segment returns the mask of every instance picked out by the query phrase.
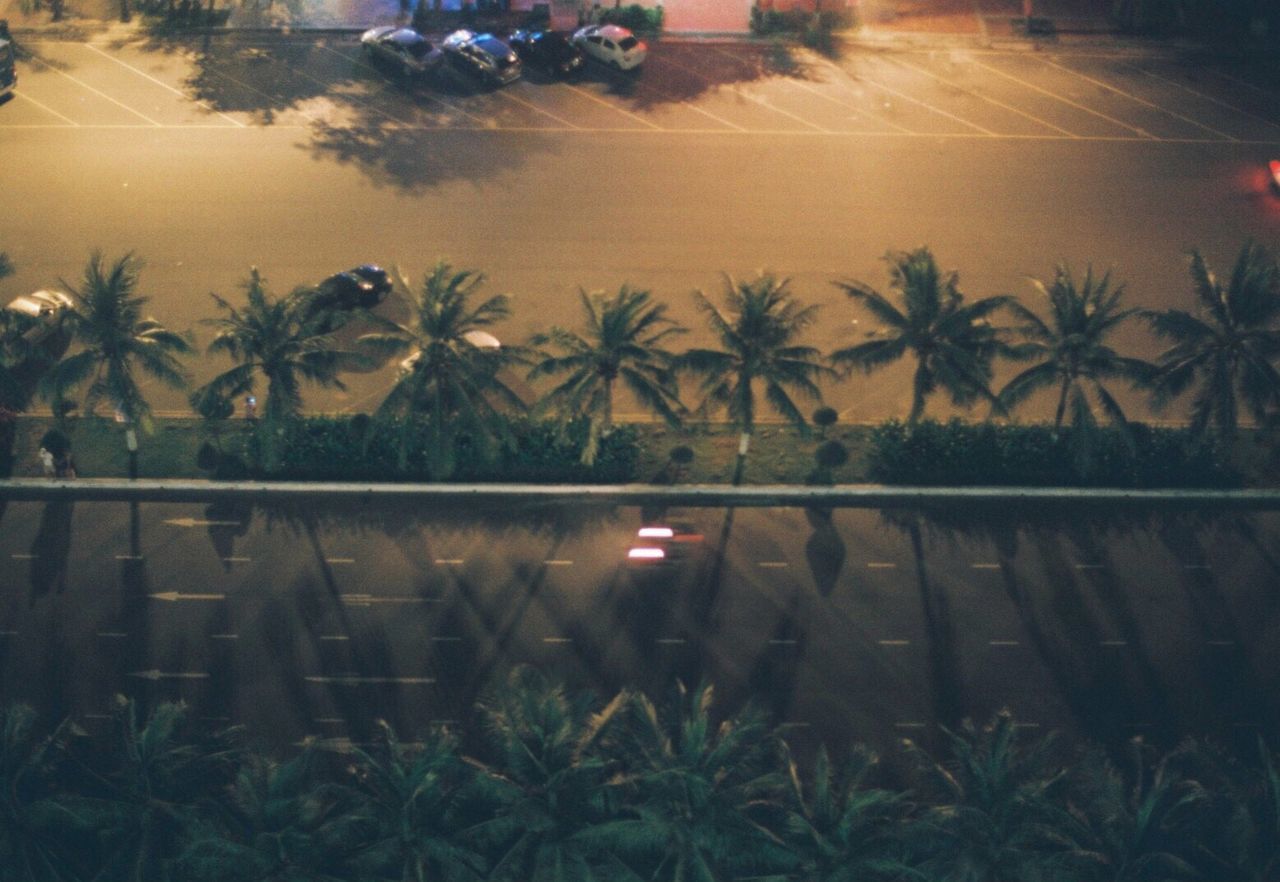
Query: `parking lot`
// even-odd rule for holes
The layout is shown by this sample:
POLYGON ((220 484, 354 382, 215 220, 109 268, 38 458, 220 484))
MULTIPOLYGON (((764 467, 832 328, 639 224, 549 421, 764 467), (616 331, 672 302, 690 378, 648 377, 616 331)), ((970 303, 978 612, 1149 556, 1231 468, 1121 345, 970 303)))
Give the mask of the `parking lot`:
POLYGON ((219 37, 196 45, 153 42, 23 42, 18 93, 0 112, 0 128, 241 128, 258 127, 492 130, 590 135, 604 133, 765 134, 828 138, 948 138, 1280 144, 1280 94, 1227 67, 1186 64, 1175 57, 1093 51, 995 52, 960 49, 881 52, 854 49, 835 62, 802 50, 787 52, 753 44, 673 42, 656 45, 640 74, 617 74, 594 65, 579 82, 554 82, 532 70, 510 87, 483 90, 447 71, 423 83, 407 85, 367 62, 354 35, 318 37, 269 38, 219 37))

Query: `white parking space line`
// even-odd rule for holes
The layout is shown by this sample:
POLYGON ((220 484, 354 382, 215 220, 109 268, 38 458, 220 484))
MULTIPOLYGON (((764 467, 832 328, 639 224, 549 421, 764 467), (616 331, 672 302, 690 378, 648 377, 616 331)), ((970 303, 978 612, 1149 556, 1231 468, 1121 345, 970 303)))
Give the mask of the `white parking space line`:
POLYGON ((80 79, 57 68, 39 59, 31 59, 47 69, 75 83, 85 89, 114 104, 145 121, 153 127, 163 127, 162 124, 148 117, 144 114, 114 98, 80 79))
POLYGON ((1066 137, 1077 139, 1079 135, 1033 115, 1006 103, 961 86, 955 82, 909 62, 902 58, 896 58, 898 63, 959 91, 1006 110, 1012 112, 1033 122, 1058 132, 1066 137))
MULTIPOLYGON (((336 55, 377 76, 382 82, 386 83, 386 77, 381 71, 365 62, 361 56, 353 57, 341 52, 325 44, 320 44, 320 48, 336 55)), ((476 122, 481 130, 491 130, 492 126, 487 126, 484 119, 463 109, 448 101, 433 94, 425 94, 427 99, 448 108, 469 118, 476 122)))
POLYGON ((547 559, 543 561, 544 565, 551 566, 570 566, 574 564, 574 560, 564 559, 547 559))
POLYGON ((1108 83, 1067 67, 1049 59, 1042 59, 1043 63, 1073 75, 1090 83, 1124 97, 1132 101, 1183 121, 1229 141, 1237 141, 1239 139, 1176 112, 1160 106, 1116 87, 1108 83))
POLYGON ((448 559, 443 558, 439 559, 435 559, 434 563, 438 565, 460 565, 464 563, 465 559, 448 559))
POLYGON ((896 569, 898 564, 890 562, 870 562, 865 565, 870 569, 896 569))
MULTIPOLYGON (((799 116, 777 107, 768 102, 748 93, 737 86, 731 84, 723 87, 736 94, 759 105, 772 112, 778 113, 825 134, 832 134, 831 130, 825 128, 799 116)), ((663 57, 660 62, 680 69, 709 84, 713 82, 697 71, 687 66, 663 57)))
MULTIPOLYGON (((979 125, 914 97, 901 91, 885 85, 860 73, 857 81, 864 82, 873 87, 888 93, 973 129, 988 137, 1003 137, 997 133, 979 125)), ((842 74, 845 72, 831 62, 823 62, 826 66, 842 74)), ((931 133, 928 137, 938 137, 938 133, 931 133)))
MULTIPOLYGON (((278 98, 218 69, 214 66, 210 66, 207 71, 213 75, 232 82, 245 89, 272 101, 278 100, 278 98)), ((289 108, 294 110, 302 116, 314 123, 323 122, 321 118, 297 106, 292 106, 289 108)), ((270 128, 280 128, 273 123, 270 128)))
POLYGON ((219 116, 238 127, 245 128, 245 124, 215 109, 204 101, 197 99, 191 99, 188 95, 140 69, 133 66, 107 53, 90 43, 84 43, 85 47, 125 68, 135 74, 144 78, 185 99, 190 100, 197 105, 219 116))
POLYGON ((999 76, 1079 110, 1100 118, 1120 127, 1132 131, 1143 139, 1162 140, 1142 129, 1100 112, 1043 88, 1021 78, 975 59, 974 64, 999 76))
MULTIPOLYGON (((20 91, 15 90, 14 95, 33 104, 42 110, 65 121, 70 127, 79 127, 81 124, 75 121, 20 91)), ((32 128, 55 127, 53 126, 32 126, 23 126, 23 127, 32 128)), ((64 128, 68 126, 55 126, 58 128, 64 128)))
POLYGON ((1176 87, 1191 94, 1258 122, 1280 129, 1280 123, 1249 111, 1204 92, 1198 90, 1177 81, 1129 63, 1126 66, 1146 76, 1176 87))
MULTIPOLYGON (((640 87, 663 97, 671 103, 680 105, 703 115, 737 132, 744 133, 748 131, 747 129, 693 104, 686 100, 677 98, 666 92, 644 81, 640 87)), ((709 132, 698 131, 698 133, 714 133, 714 129, 709 132)), ((686 131, 684 130, 666 130, 670 131, 686 131)))
MULTIPOLYGON (((394 122, 403 127, 412 127, 412 125, 391 114, 390 114, 350 93, 344 93, 343 97, 353 100, 362 106, 394 122)), ((332 86, 332 82, 312 75, 303 70, 292 67, 286 64, 285 67, 292 73, 303 77, 323 86, 328 87, 332 86)), ((272 58, 274 64, 282 64, 284 63, 272 58)), ((345 59, 348 57, 339 53, 334 53, 345 59)), ((318 44, 320 48, 329 48, 322 44, 318 44)))
POLYGON ((666 131, 662 127, 634 113, 593 95, 590 91, 566 82, 568 88, 577 94, 601 105, 609 108, 627 117, 635 120, 652 129, 666 131))
POLYGON ((552 119, 558 123, 573 130, 582 130, 583 128, 559 116, 515 95, 504 89, 499 89, 496 94, 552 119))
POLYGON ((823 93, 809 84, 799 81, 787 80, 788 85, 810 93, 815 96, 849 110, 860 116, 864 116, 873 121, 890 127, 903 134, 916 135, 920 134, 880 114, 872 113, 864 109, 832 97, 823 93))

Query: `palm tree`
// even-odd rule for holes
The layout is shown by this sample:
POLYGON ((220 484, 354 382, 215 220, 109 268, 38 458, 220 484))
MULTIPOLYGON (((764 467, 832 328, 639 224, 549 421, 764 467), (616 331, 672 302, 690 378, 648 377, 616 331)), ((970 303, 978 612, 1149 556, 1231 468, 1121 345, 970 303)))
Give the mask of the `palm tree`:
POLYGON ((426 414, 428 434, 427 454, 429 470, 434 478, 448 477, 454 469, 457 440, 465 432, 487 449, 496 441, 511 443, 510 431, 501 407, 523 408, 523 402, 499 376, 500 369, 524 359, 518 347, 477 345, 478 333, 509 316, 509 299, 501 293, 472 306, 472 301, 485 276, 470 270, 455 271, 442 259, 425 278, 408 325, 394 324, 389 332, 362 335, 357 344, 379 355, 412 351, 411 362, 396 381, 377 413, 383 417, 400 416, 398 444, 400 468, 406 468, 415 440, 416 416, 426 414))
POLYGON ((918 857, 926 878, 940 882, 975 882, 994 879, 1043 879, 1063 848, 1059 834, 1064 822, 1051 793, 1062 777, 1050 760, 1051 738, 1020 745, 1012 716, 1004 710, 988 725, 980 729, 967 720, 959 731, 943 730, 949 743, 949 758, 940 763, 909 744, 919 761, 921 795, 935 802, 921 817, 918 857))
POLYGON ((1003 295, 966 303, 958 285, 958 273, 941 271, 927 246, 908 252, 889 252, 885 258, 889 266, 891 287, 898 290, 903 304, 903 311, 864 282, 854 281, 833 283, 865 307, 887 327, 867 334, 874 338, 831 354, 832 363, 847 369, 860 368, 869 373, 910 353, 917 359, 908 424, 916 424, 924 412, 927 397, 941 387, 957 406, 967 406, 982 397, 998 407, 998 401, 990 390, 993 358, 1005 351, 1000 330, 991 326, 988 318, 1012 299, 1003 295))
POLYGON ((1190 253, 1190 272, 1198 308, 1196 313, 1173 309, 1145 313, 1158 336, 1173 343, 1159 358, 1160 373, 1156 381, 1157 403, 1161 405, 1198 383, 1192 402, 1191 429, 1194 436, 1203 437, 1212 425, 1227 442, 1236 436, 1241 399, 1257 423, 1265 419, 1268 409, 1280 405, 1280 375, 1274 362, 1280 355, 1280 271, 1272 254, 1252 240, 1243 245, 1225 289, 1197 249, 1190 253))
POLYGON ((68 719, 50 733, 42 736, 36 732, 34 709, 24 704, 11 704, 0 710, 0 855, 4 856, 5 867, 2 877, 19 882, 56 882, 76 878, 77 850, 70 846, 69 836, 80 824, 72 803, 56 790, 54 783, 63 760, 65 747, 73 729, 68 719))
POLYGON ((611 842, 609 823, 618 813, 608 780, 611 765, 601 749, 630 700, 629 693, 621 693, 603 708, 593 713, 594 702, 589 694, 574 695, 529 667, 515 667, 504 683, 479 705, 486 732, 495 754, 493 772, 501 786, 494 793, 499 803, 495 819, 484 827, 483 838, 499 846, 490 878, 515 882, 559 882, 566 879, 608 881, 634 878, 605 845, 611 842))
POLYGON ((616 748, 622 770, 619 780, 629 788, 628 806, 635 817, 604 824, 598 835, 641 868, 641 877, 654 880, 705 880, 709 882, 784 873, 796 869, 797 857, 765 821, 776 818, 786 783, 778 767, 779 741, 761 709, 749 706, 716 724, 712 718, 713 689, 704 683, 689 691, 679 683, 676 707, 663 715, 646 696, 636 696, 632 702, 633 714, 626 741, 616 748))
POLYGON ((769 274, 762 274, 750 282, 737 282, 725 275, 726 312, 722 312, 700 291, 694 292, 697 305, 706 316, 722 349, 691 349, 678 359, 679 367, 701 377, 701 389, 704 399, 698 410, 705 413, 710 407, 724 405, 741 434, 733 483, 740 483, 756 420, 757 406, 755 382, 762 381, 765 397, 774 410, 804 434, 808 424, 788 389, 815 400, 821 397, 815 380, 829 373, 815 348, 797 344, 797 338, 815 319, 817 306, 802 306, 788 290, 788 280, 778 280, 769 274))
POLYGON ((190 836, 190 842, 176 859, 173 877, 194 882, 216 882, 230 878, 259 882, 290 882, 303 879, 319 882, 337 882, 333 873, 358 856, 369 840, 362 796, 354 790, 333 781, 325 771, 323 756, 314 742, 309 740, 298 754, 284 763, 254 752, 246 756, 227 790, 215 823, 201 824, 190 836))
POLYGON ((588 439, 581 458, 585 465, 594 462, 600 437, 612 427, 614 386, 619 379, 642 404, 662 416, 670 426, 679 425, 681 407, 673 369, 674 356, 662 346, 669 338, 686 332, 666 316, 666 305, 653 304, 649 292, 622 286, 616 295, 607 298, 600 292, 579 292, 586 320, 586 336, 557 326, 531 339, 534 346, 554 346, 561 355, 544 354, 529 374, 529 378, 568 374, 545 398, 544 405, 557 407, 565 419, 585 415, 589 422, 588 439))
POLYGON ((1033 310, 1014 300, 1007 307, 1021 323, 1015 330, 1025 341, 1015 348, 1017 358, 1039 362, 1012 378, 999 393, 1003 407, 1009 410, 1037 391, 1057 385, 1058 395, 1054 421, 1055 431, 1061 428, 1071 403, 1071 426, 1094 425, 1093 406, 1095 402, 1112 422, 1122 425, 1127 421, 1119 404, 1103 384, 1104 379, 1121 378, 1140 384, 1150 380, 1154 366, 1143 360, 1120 355, 1106 343, 1108 336, 1119 326, 1142 311, 1137 308, 1119 308, 1125 285, 1111 287, 1110 272, 1095 280, 1091 265, 1079 287, 1067 266, 1058 265, 1053 282, 1048 287, 1039 279, 1030 280, 1037 291, 1049 302, 1049 319, 1045 321, 1033 310))
POLYGON ((79 286, 66 285, 73 300, 65 319, 81 349, 55 364, 42 381, 42 391, 51 398, 58 413, 68 393, 89 380, 84 409, 90 415, 103 399, 113 405, 126 423, 126 438, 130 456, 130 475, 136 477, 137 440, 134 426, 151 431, 151 410, 136 377, 136 369, 174 388, 183 388, 187 378, 176 356, 192 351, 186 339, 142 312, 149 299, 135 294, 140 264, 132 254, 126 254, 109 264, 101 252, 93 251, 79 286))
POLYGON ((788 757, 789 787, 785 827, 788 841, 798 854, 802 863, 802 877, 811 882, 851 882, 855 880, 902 879, 910 874, 901 854, 902 830, 909 807, 903 795, 869 786, 867 780, 878 762, 877 756, 859 744, 839 770, 833 765, 825 747, 819 748, 808 787, 802 780, 794 760, 788 757))
POLYGON ((243 284, 246 294, 246 306, 238 308, 216 294, 209 295, 226 314, 203 322, 217 329, 207 352, 227 354, 236 364, 197 390, 191 399, 198 412, 205 412, 213 401, 230 401, 254 391, 260 374, 266 385, 266 398, 262 413, 268 465, 276 463, 278 437, 288 420, 298 415, 302 406, 301 384, 304 380, 326 388, 345 388, 337 376, 348 354, 335 349, 331 338, 324 331, 325 317, 313 314, 309 292, 301 290, 279 298, 272 298, 256 266, 243 284))
POLYGON ((412 749, 400 742, 388 723, 382 722, 382 737, 375 751, 354 750, 357 785, 366 798, 361 812, 372 821, 372 839, 350 863, 365 878, 476 880, 484 878, 486 859, 474 846, 474 829, 482 820, 468 806, 477 777, 488 774, 476 765, 465 763, 459 753, 456 735, 440 727, 431 732, 424 743, 412 749))
MULTIPOLYGON (((1106 882, 1158 882, 1210 878, 1201 875, 1190 859, 1197 850, 1194 833, 1194 819, 1207 813, 1216 813, 1223 809, 1199 783, 1178 773, 1168 765, 1168 756, 1153 765, 1147 758, 1148 750, 1139 738, 1131 741, 1126 752, 1129 767, 1122 771, 1098 751, 1092 751, 1071 769, 1068 822, 1059 827, 1065 841, 1071 844, 1061 863, 1070 869, 1068 878, 1106 882)), ((1234 874, 1224 878, 1245 878, 1234 874)))
POLYGON ((237 751, 228 740, 230 732, 216 732, 188 738, 183 731, 187 708, 181 703, 161 703, 139 724, 135 700, 117 695, 114 722, 118 739, 103 768, 96 761, 82 764, 89 780, 97 783, 100 826, 99 835, 106 854, 97 878, 136 882, 169 878, 165 869, 177 858, 202 823, 201 805, 233 780, 237 751))

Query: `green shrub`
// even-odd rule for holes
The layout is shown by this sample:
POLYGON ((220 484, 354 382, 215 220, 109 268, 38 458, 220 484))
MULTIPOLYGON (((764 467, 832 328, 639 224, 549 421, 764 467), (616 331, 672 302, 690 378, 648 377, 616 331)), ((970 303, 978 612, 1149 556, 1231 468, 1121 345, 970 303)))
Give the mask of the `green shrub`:
POLYGON ((873 429, 868 461, 870 479, 881 483, 919 485, 1070 486, 1096 486, 1133 488, 1233 486, 1239 483, 1238 476, 1227 466, 1222 451, 1213 443, 1193 443, 1187 430, 1161 429, 1133 423, 1130 437, 1116 429, 1096 429, 1087 465, 1081 469, 1070 429, 1056 432, 1049 426, 970 424, 954 420, 946 423, 927 421, 911 426, 894 420, 873 429))
MULTIPOLYGON (((585 421, 574 422, 562 431, 557 422, 514 419, 509 424, 515 447, 488 452, 469 437, 458 438, 452 482, 586 483, 623 483, 636 481, 639 467, 639 450, 636 430, 629 426, 616 427, 601 438, 596 461, 590 468, 579 462, 588 431, 585 421)), ((248 455, 255 476, 282 480, 423 481, 430 479, 425 444, 429 434, 425 420, 417 419, 412 434, 423 442, 409 452, 407 469, 401 470, 396 442, 403 425, 400 421, 374 421, 359 415, 353 418, 309 417, 291 422, 284 431, 282 465, 271 473, 264 470, 261 442, 256 435, 249 440, 248 455)))
POLYGON ((661 32, 663 24, 663 8, 659 6, 654 8, 647 8, 637 4, 602 10, 599 22, 618 25, 629 29, 638 34, 654 35, 661 32))

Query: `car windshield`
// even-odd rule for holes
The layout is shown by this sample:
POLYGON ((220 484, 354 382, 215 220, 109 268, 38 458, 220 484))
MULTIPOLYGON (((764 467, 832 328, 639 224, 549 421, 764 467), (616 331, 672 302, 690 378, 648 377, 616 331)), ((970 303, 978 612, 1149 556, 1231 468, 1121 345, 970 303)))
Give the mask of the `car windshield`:
POLYGON ((405 47, 410 54, 416 58, 424 58, 430 53, 432 48, 429 42, 424 40, 418 42, 407 44, 405 47))
POLYGON ((488 53, 495 56, 505 57, 508 53, 508 49, 505 44, 498 40, 493 38, 477 41, 476 45, 488 53))
POLYGON ((638 45, 638 40, 633 36, 629 36, 622 39, 618 42, 618 45, 624 52, 629 51, 638 45))

